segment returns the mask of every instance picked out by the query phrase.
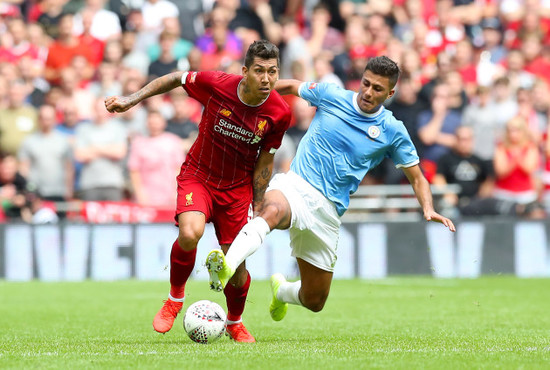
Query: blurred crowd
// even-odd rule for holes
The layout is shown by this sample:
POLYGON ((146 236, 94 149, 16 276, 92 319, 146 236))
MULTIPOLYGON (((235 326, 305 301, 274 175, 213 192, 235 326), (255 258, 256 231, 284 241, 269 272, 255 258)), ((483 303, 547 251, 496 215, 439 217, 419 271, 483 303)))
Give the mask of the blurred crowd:
MULTIPOLYGON (((163 96, 157 96, 123 114, 110 115, 102 104, 105 96, 131 94, 154 78, 176 70, 221 70, 240 75, 244 53, 252 42, 263 37, 281 47, 281 78, 334 83, 351 90, 357 89, 368 57, 386 55, 397 62, 403 72, 394 95, 386 106, 404 123, 418 149, 424 173, 433 185, 460 184, 462 191, 445 195, 440 206, 451 215, 509 215, 542 219, 550 210, 550 145, 548 140, 550 103, 550 2, 538 0, 87 0, 8 0, 0 3, 0 198, 3 219, 48 222, 59 216, 43 204, 73 200, 130 200, 139 204, 172 207, 175 200, 175 176, 198 131, 201 106, 178 88, 163 96)), ((286 171, 315 111, 300 99, 285 96, 295 116, 276 158, 276 171, 286 171)), ((388 160, 365 177, 364 184, 398 184, 406 181, 388 160)))

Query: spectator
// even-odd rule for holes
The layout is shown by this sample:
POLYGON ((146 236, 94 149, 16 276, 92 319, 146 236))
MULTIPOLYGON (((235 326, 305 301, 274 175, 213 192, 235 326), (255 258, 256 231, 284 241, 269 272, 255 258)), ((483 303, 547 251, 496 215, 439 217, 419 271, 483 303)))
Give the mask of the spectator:
POLYGON ((506 55, 505 67, 500 74, 504 76, 510 81, 511 90, 515 91, 520 88, 528 88, 532 87, 535 81, 536 77, 531 73, 525 70, 525 58, 520 50, 515 49, 509 51, 507 57, 506 55))
POLYGON ((308 41, 309 52, 315 57, 323 51, 329 52, 332 55, 337 55, 344 52, 344 38, 341 32, 335 28, 330 26, 331 16, 327 5, 320 1, 313 9, 310 21, 310 27, 305 30, 304 36, 308 41))
POLYGON ((483 50, 488 51, 490 56, 490 62, 494 64, 498 64, 505 60, 507 52, 506 48, 502 44, 503 39, 502 34, 502 29, 501 24, 499 18, 494 17, 483 18, 480 24, 482 31, 482 44, 483 50))
POLYGON ((444 81, 448 73, 452 71, 452 63, 451 58, 446 52, 442 52, 437 55, 436 69, 435 74, 427 83, 423 85, 419 93, 419 100, 424 104, 426 108, 430 107, 431 103, 431 99, 433 95, 433 90, 436 85, 444 81))
POLYGON ((174 107, 174 115, 168 122, 166 129, 166 131, 176 135, 180 138, 185 141, 184 147, 188 149, 198 134, 198 126, 197 122, 193 120, 193 117, 200 120, 200 115, 202 111, 200 104, 193 99, 190 99, 188 95, 183 91, 179 90, 172 90, 171 94, 171 100, 174 107))
POLYGON ((41 8, 38 13, 37 22, 43 29, 48 36, 53 39, 58 39, 59 35, 59 28, 61 24, 61 20, 63 17, 63 7, 67 1, 65 0, 44 0, 39 3, 41 8))
POLYGON ((400 62, 401 61, 400 65, 401 71, 403 76, 412 82, 417 86, 415 93, 416 96, 421 86, 429 80, 425 74, 423 70, 421 58, 419 53, 415 50, 410 48, 405 48, 399 58, 400 62))
MULTIPOLYGON (((186 58, 189 52, 193 47, 193 43, 180 37, 181 31, 180 25, 176 17, 168 17, 163 19, 163 31, 177 36, 176 40, 172 48, 172 53, 173 57, 177 60, 184 58, 186 58)), ((149 59, 154 62, 160 57, 161 53, 161 49, 159 44, 154 44, 149 47, 147 52, 149 59)))
POLYGON ((46 63, 45 78, 50 82, 54 84, 59 83, 61 71, 65 68, 70 65, 74 57, 78 55, 83 55, 90 63, 93 59, 92 52, 87 46, 80 43, 78 38, 73 35, 73 15, 69 14, 66 14, 61 17, 59 24, 59 35, 55 42, 50 46, 46 63))
POLYGON ((492 166, 496 144, 502 136, 504 125, 500 122, 495 114, 495 109, 491 102, 491 89, 488 87, 481 86, 477 88, 476 94, 472 102, 467 106, 463 115, 462 125, 471 127, 473 139, 473 153, 481 158, 485 162, 486 166, 492 170, 492 166))
POLYGON ((0 161, 0 204, 6 218, 16 221, 21 219, 21 211, 25 206, 26 203, 27 183, 26 179, 18 172, 18 165, 16 157, 11 154, 2 154, 0 161))
MULTIPOLYGON (((105 46, 105 40, 97 37, 98 27, 97 19, 96 17, 98 13, 89 8, 85 8, 79 13, 82 30, 77 32, 81 44, 86 45, 92 52, 92 58, 91 62, 94 67, 97 67, 102 60, 105 46), (93 30, 92 28, 95 23, 95 27, 93 30), (96 33, 92 32, 96 30, 96 33)), ((118 33, 120 33, 120 24, 118 33)))
POLYGON ((491 108, 497 122, 497 126, 504 128, 507 122, 518 114, 519 109, 517 101, 515 98, 515 90, 513 90, 510 84, 510 80, 505 76, 496 79, 492 87, 492 95, 491 108))
MULTIPOLYGON (((147 113, 145 108, 141 105, 132 110, 117 115, 111 118, 111 119, 116 121, 125 128, 127 134, 130 139, 137 135, 147 136, 148 134, 146 124, 146 119, 147 113)), ((123 86, 123 94, 139 90, 143 85, 142 81, 136 78, 128 78, 123 86)))
POLYGON ((333 63, 335 70, 335 74, 346 84, 352 66, 351 63, 350 51, 357 47, 363 47, 369 43, 369 34, 365 30, 363 19, 358 16, 353 16, 348 19, 346 25, 344 33, 345 47, 345 51, 335 56, 333 63))
POLYGON ((471 126, 461 126, 455 131, 456 143, 451 151, 439 158, 437 165, 437 172, 433 179, 433 185, 439 185, 456 184, 460 186, 460 193, 447 193, 443 199, 445 203, 443 208, 447 209, 454 208, 458 209, 461 214, 469 215, 474 212, 479 214, 494 214, 493 207, 489 207, 495 202, 487 202, 479 203, 480 199, 488 198, 492 195, 493 185, 493 180, 491 174, 491 169, 487 166, 487 162, 483 160, 473 153, 474 145, 474 132, 471 126), (485 204, 486 209, 482 206, 482 204, 485 204), (471 211, 473 207, 476 211, 471 211))
POLYGON ((537 112, 534 105, 533 90, 531 89, 520 88, 517 92, 518 115, 522 117, 527 124, 531 138, 537 146, 541 141, 542 135, 546 127, 546 112, 542 113, 537 112))
POLYGON ((313 61, 313 65, 317 82, 328 83, 332 83, 338 86, 343 88, 344 84, 336 74, 334 74, 334 69, 331 63, 332 55, 328 52, 323 52, 316 56, 313 61))
POLYGON ((449 100, 448 102, 449 108, 455 111, 461 115, 467 104, 469 99, 465 88, 463 79, 461 75, 458 71, 452 70, 445 76, 443 80, 449 88, 449 100))
POLYGON ((74 170, 73 183, 73 193, 78 192, 80 188, 80 176, 83 164, 74 158, 74 153, 76 145, 76 129, 83 121, 79 120, 78 115, 78 111, 74 104, 69 104, 69 105, 62 107, 62 112, 63 118, 60 124, 55 125, 55 130, 64 136, 67 140, 71 148, 72 158, 72 166, 74 170))
POLYGON ((158 59, 150 64, 148 71, 148 75, 149 81, 159 77, 172 72, 176 70, 178 65, 178 61, 174 57, 172 51, 173 46, 177 40, 177 35, 172 34, 166 31, 161 33, 159 40, 161 51, 161 53, 158 59))
POLYGON ((84 8, 75 16, 74 33, 78 35, 82 34, 85 28, 84 23, 89 22, 90 24, 85 26, 89 28, 89 34, 99 40, 103 41, 120 38, 121 30, 120 21, 117 15, 113 12, 104 8, 105 4, 105 0, 86 0, 84 8), (86 20, 83 18, 89 18, 86 20))
POLYGON ((421 159, 421 166, 427 179, 431 182, 432 178, 436 171, 436 166, 437 162, 441 156, 449 152, 451 148, 455 146, 456 142, 455 132, 461 123, 461 119, 460 114, 450 108, 449 104, 450 96, 449 85, 442 83, 434 87, 433 92, 431 109, 422 111, 419 115, 417 125, 419 138, 424 146, 423 151, 424 155, 421 159))
POLYGON ((248 2, 238 8, 234 17, 229 25, 229 28, 237 33, 239 28, 243 28, 252 29, 257 32, 261 39, 266 39, 275 44, 279 44, 281 40, 281 25, 277 22, 281 20, 275 19, 269 0, 248 0, 248 2))
POLYGON ((8 107, 0 110, 0 147, 4 153, 16 155, 22 142, 26 136, 35 130, 37 126, 37 113, 34 107, 25 102, 28 92, 28 86, 21 80, 15 80, 9 87, 8 94, 9 100, 8 107))
POLYGON ((38 119, 38 131, 27 136, 23 142, 18 154, 20 172, 40 195, 42 199, 53 201, 62 201, 71 199, 73 194, 74 172, 72 158, 72 150, 68 138, 54 129, 56 124, 56 112, 54 106, 44 105, 39 108, 38 119))
POLYGON ((38 47, 30 43, 28 37, 28 33, 24 21, 20 18, 15 18, 8 21, 8 34, 4 36, 9 38, 9 44, 2 48, 0 48, 0 61, 3 61, 16 64, 25 56, 43 63, 42 56, 38 47))
MULTIPOLYGON (((418 116, 424 109, 423 104, 418 99, 417 95, 419 88, 418 84, 410 77, 406 75, 400 78, 395 96, 391 103, 387 106, 397 120, 403 122, 417 150, 420 157, 423 157, 423 147, 421 142, 419 139, 417 129, 418 116)), ((397 173, 401 174, 403 172, 399 170, 397 173)))
POLYGON ((26 24, 27 33, 28 35, 28 39, 30 43, 38 48, 39 55, 38 59, 43 63, 45 63, 47 59, 49 45, 51 40, 48 35, 46 35, 42 27, 37 23, 32 24, 26 24))
POLYGON ((48 83, 43 77, 44 66, 41 62, 26 56, 20 59, 18 64, 22 79, 27 86, 30 93, 27 98, 31 105, 36 108, 44 103, 45 95, 50 88, 48 83))
POLYGON ((142 7, 143 22, 144 30, 153 34, 158 37, 162 31, 162 23, 165 18, 174 17, 179 17, 179 10, 171 1, 165 0, 146 0, 142 7))
POLYGON ((114 64, 118 68, 122 67, 123 51, 121 43, 117 40, 109 40, 105 45, 103 60, 104 61, 114 64))
POLYGON ((146 53, 140 50, 136 45, 137 35, 134 30, 125 30, 122 35, 121 41, 122 53, 123 57, 121 63, 123 68, 134 69, 139 71, 141 75, 146 76, 148 72, 148 69, 150 62, 149 58, 146 53))
POLYGON ((147 53, 148 48, 152 45, 158 42, 158 38, 162 29, 152 32, 146 27, 144 19, 143 8, 132 8, 129 13, 127 18, 126 25, 126 29, 135 32, 136 38, 135 44, 138 51, 145 53, 147 53))
POLYGON ((497 147, 494 158, 495 178, 496 178, 494 196, 498 199, 506 200, 526 205, 537 201, 537 195, 535 173, 538 168, 540 161, 538 150, 530 135, 526 120, 519 116, 509 121, 506 125, 506 129, 503 141, 497 147))
POLYGON ((94 114, 94 106, 95 96, 91 90, 80 87, 81 81, 75 68, 65 67, 60 74, 60 80, 61 96, 56 105, 57 108, 63 106, 73 104, 77 107, 79 120, 91 120, 94 114))
POLYGON ((125 185, 123 160, 127 153, 127 134, 125 128, 119 123, 111 119, 109 114, 105 109, 103 99, 99 98, 94 102, 95 116, 92 123, 81 123, 76 130, 75 159, 83 163, 80 179, 80 191, 79 198, 83 200, 92 201, 106 200, 119 201, 124 198, 124 189, 125 185))
POLYGON ((291 67, 295 61, 300 61, 305 68, 306 76, 310 73, 312 66, 312 56, 309 52, 307 42, 301 35, 299 27, 295 20, 288 18, 284 18, 281 20, 282 34, 282 41, 285 45, 282 51, 281 60, 281 78, 292 78, 291 67))
POLYGON ((210 70, 223 69, 233 61, 241 58, 243 47, 241 40, 236 35, 233 31, 228 28, 230 18, 229 10, 219 6, 212 10, 209 17, 209 26, 203 35, 197 39, 196 46, 202 53, 203 57, 199 68, 203 70, 210 70))
POLYGON ((96 97, 108 96, 115 95, 120 95, 122 92, 122 87, 120 82, 117 78, 117 69, 115 65, 108 62, 104 62, 99 65, 97 80, 93 82, 88 86, 88 90, 96 97))
POLYGON ((193 42, 200 36, 203 30, 200 25, 203 11, 204 12, 203 0, 171 0, 178 7, 179 15, 178 21, 182 29, 181 35, 183 39, 193 42))
POLYGON ((149 111, 147 118, 148 136, 138 136, 133 139, 130 148, 128 166, 134 197, 138 204, 152 206, 172 206, 177 197, 173 189, 176 185, 176 176, 185 157, 182 141, 176 135, 165 132, 166 122, 163 116, 157 111, 149 111))
POLYGON ((457 42, 456 42, 454 55, 452 59, 453 66, 453 70, 459 73, 463 83, 465 92, 468 97, 474 96, 478 80, 477 71, 477 67, 474 61, 474 53, 472 43, 467 39, 457 42))

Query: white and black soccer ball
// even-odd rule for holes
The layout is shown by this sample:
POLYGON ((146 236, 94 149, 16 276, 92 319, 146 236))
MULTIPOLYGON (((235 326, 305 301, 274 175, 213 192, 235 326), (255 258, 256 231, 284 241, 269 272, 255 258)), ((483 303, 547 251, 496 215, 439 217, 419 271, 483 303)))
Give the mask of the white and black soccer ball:
POLYGON ((189 306, 185 313, 183 321, 184 328, 190 339, 197 343, 206 344, 213 343, 223 336, 225 332, 226 314, 222 307, 217 303, 207 300, 202 300, 196 302, 189 306))

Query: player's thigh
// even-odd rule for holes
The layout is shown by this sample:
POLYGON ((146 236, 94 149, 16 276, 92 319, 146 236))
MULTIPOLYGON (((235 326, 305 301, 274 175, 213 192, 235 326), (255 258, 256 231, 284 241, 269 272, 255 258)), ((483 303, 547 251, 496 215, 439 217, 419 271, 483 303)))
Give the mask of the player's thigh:
POLYGON ((209 220, 212 210, 212 200, 210 190, 203 184, 192 179, 180 180, 178 177, 178 184, 176 214, 176 219, 179 229, 179 238, 180 246, 186 250, 194 248, 204 233, 205 225, 209 220))
POLYGON ((248 186, 241 187, 229 190, 212 190, 212 195, 213 203, 211 221, 214 225, 217 238, 220 245, 230 245, 236 237, 240 231, 252 217, 252 189, 248 186))

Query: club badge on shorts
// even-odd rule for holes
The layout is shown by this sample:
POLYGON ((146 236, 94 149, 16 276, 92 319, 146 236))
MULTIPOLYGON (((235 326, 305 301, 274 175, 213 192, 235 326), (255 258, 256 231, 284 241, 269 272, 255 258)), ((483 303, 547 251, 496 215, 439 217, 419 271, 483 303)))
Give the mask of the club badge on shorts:
POLYGON ((370 126, 367 131, 369 137, 373 139, 378 138, 380 135, 380 129, 376 126, 370 126))

